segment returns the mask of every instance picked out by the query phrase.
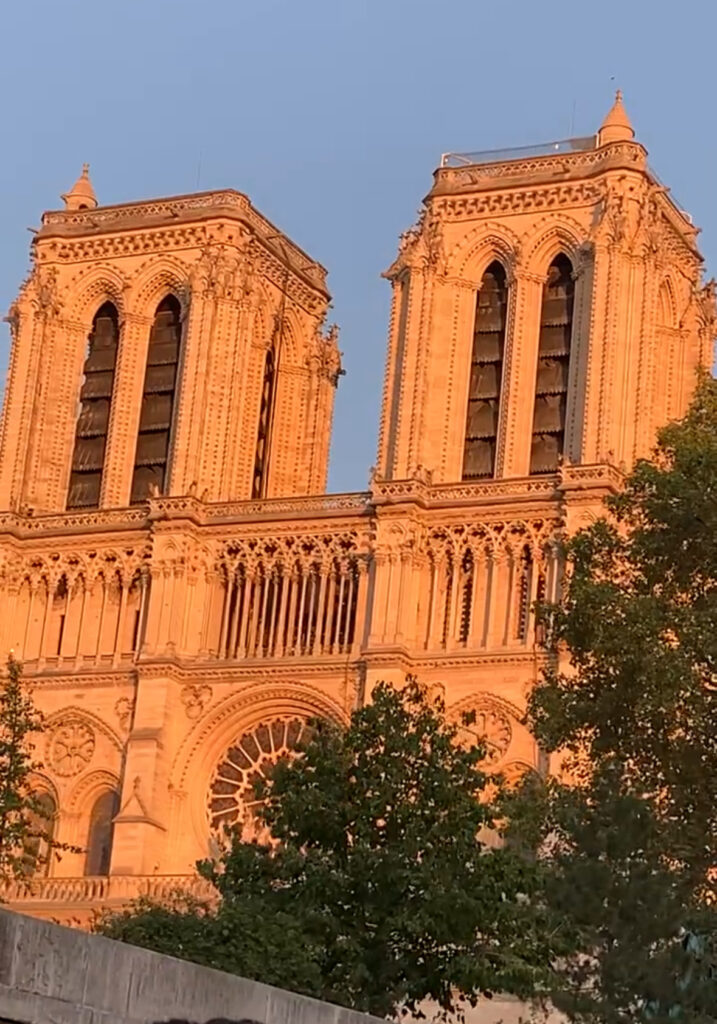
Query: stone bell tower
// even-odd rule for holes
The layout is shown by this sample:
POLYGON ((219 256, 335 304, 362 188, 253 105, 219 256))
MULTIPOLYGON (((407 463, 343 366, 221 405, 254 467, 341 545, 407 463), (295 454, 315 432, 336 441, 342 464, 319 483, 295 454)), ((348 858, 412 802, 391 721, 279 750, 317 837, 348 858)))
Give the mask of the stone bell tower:
POLYGON ((33 245, 33 270, 10 314, 13 345, 0 444, 0 657, 12 648, 32 682, 47 723, 35 785, 57 840, 81 849, 0 895, 24 911, 75 920, 145 893, 160 898, 180 884, 202 894, 192 867, 213 850, 217 832, 228 823, 252 831, 256 806, 252 781, 297 747, 307 721, 317 716, 344 724, 380 679, 401 683, 409 672, 443 691, 451 719, 473 711, 489 767, 512 779, 550 767, 525 725, 524 710, 544 658, 536 634, 535 601, 559 598, 563 571, 561 540, 600 514, 603 498, 623 485, 622 468, 650 450, 658 426, 685 411, 699 365, 709 366, 715 327, 713 286, 703 286, 696 228, 650 169, 619 97, 596 135, 514 151, 445 155, 418 224, 404 235, 388 276, 394 289, 377 468, 367 492, 324 495, 333 396, 340 365, 335 333, 321 330, 328 302, 324 271, 233 190, 99 207, 86 169, 58 212, 46 213, 33 245))
POLYGON ((128 506, 155 494, 198 494, 215 501, 322 491, 325 487, 334 391, 341 365, 334 332, 321 333, 329 299, 323 269, 254 209, 246 196, 230 190, 113 206, 98 206, 86 164, 80 178, 64 198, 65 209, 46 213, 33 243, 33 268, 9 314, 13 340, 0 442, 0 508, 43 513, 128 506))
POLYGON ((710 366, 714 311, 713 288, 700 285, 701 260, 692 221, 652 172, 618 94, 597 135, 518 151, 444 155, 419 223, 403 236, 398 257, 387 273, 394 289, 379 449, 379 474, 384 479, 408 477, 422 467, 435 483, 534 476, 554 472, 562 462, 625 465, 650 452, 658 427, 684 412, 694 386, 696 366, 710 366))

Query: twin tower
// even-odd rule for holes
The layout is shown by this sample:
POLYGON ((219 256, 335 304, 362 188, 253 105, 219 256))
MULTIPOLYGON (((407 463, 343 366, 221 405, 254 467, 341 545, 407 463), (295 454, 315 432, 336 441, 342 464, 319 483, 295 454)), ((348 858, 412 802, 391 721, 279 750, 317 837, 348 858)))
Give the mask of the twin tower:
POLYGON ((33 242, 33 268, 10 312, 12 347, 0 441, 0 648, 21 658, 47 720, 34 784, 54 836, 77 847, 4 896, 30 913, 77 919, 143 892, 157 895, 191 878, 194 862, 212 851, 215 833, 228 822, 253 830, 253 779, 297 744, 311 716, 345 721, 379 679, 401 680, 408 671, 443 688, 450 716, 473 709, 491 766, 513 777, 550 768, 520 721, 541 657, 534 638, 533 602, 560 593, 559 539, 592 519, 636 458, 649 453, 659 426, 685 412, 700 365, 710 367, 716 320, 713 289, 702 285, 696 227, 650 170, 619 96, 597 135, 523 150, 444 156, 417 225, 404 234, 388 276, 393 296, 376 469, 367 492, 324 495, 334 394, 341 368, 336 329, 323 328, 329 301, 324 270, 253 208, 246 196, 230 190, 113 206, 98 206, 86 169, 57 212, 46 213, 33 242))

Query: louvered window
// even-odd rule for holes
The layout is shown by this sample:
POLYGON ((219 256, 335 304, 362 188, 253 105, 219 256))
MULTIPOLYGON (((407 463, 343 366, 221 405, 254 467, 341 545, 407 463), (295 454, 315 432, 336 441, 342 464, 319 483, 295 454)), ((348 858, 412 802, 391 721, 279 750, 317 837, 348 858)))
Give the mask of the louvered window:
POLYGON ((463 480, 493 476, 495 471, 496 444, 500 403, 508 292, 505 271, 500 263, 495 262, 485 271, 477 298, 463 462, 463 480))
POLYGON ((157 309, 150 335, 130 502, 139 504, 149 496, 155 485, 161 494, 165 489, 181 341, 181 309, 177 299, 170 295, 161 302, 157 309))
POLYGON ((105 303, 95 315, 89 340, 80 395, 80 409, 77 422, 67 501, 67 509, 99 507, 119 337, 119 326, 117 310, 111 303, 105 303))
POLYGON ((574 285, 571 262, 562 254, 551 263, 543 295, 539 341, 530 469, 531 474, 555 472, 564 449, 566 408, 574 298, 574 285))
POLYGON ((265 491, 268 468, 268 458, 275 383, 276 367, 274 351, 271 347, 266 353, 262 386, 252 491, 252 498, 259 498, 265 496, 265 491))

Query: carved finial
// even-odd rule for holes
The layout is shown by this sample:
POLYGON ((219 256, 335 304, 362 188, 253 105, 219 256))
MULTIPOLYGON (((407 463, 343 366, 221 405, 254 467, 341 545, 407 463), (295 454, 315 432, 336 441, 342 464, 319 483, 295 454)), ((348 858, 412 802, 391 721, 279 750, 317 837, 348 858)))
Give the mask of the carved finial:
POLYGON ((89 177, 89 163, 83 163, 82 172, 70 191, 61 195, 67 210, 75 210, 92 209, 96 208, 98 204, 92 184, 89 177))
POLYGON ((612 107, 606 116, 598 132, 598 145, 602 146, 612 142, 621 141, 631 141, 634 137, 634 130, 623 104, 622 92, 619 88, 616 93, 615 100, 612 107))

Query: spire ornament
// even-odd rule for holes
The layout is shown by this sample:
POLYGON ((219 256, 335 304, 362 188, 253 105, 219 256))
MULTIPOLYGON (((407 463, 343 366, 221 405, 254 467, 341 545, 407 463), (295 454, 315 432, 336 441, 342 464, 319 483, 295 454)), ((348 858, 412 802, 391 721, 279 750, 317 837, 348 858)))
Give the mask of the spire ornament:
POLYGON ((622 92, 619 88, 616 92, 615 100, 612 107, 606 116, 598 132, 598 145, 602 146, 612 142, 623 141, 633 141, 635 133, 628 115, 623 104, 622 92))
POLYGON ((98 205, 97 199, 89 175, 89 164, 84 162, 81 174, 70 191, 61 195, 61 197, 65 205, 65 209, 75 211, 87 209, 95 209, 98 205))

